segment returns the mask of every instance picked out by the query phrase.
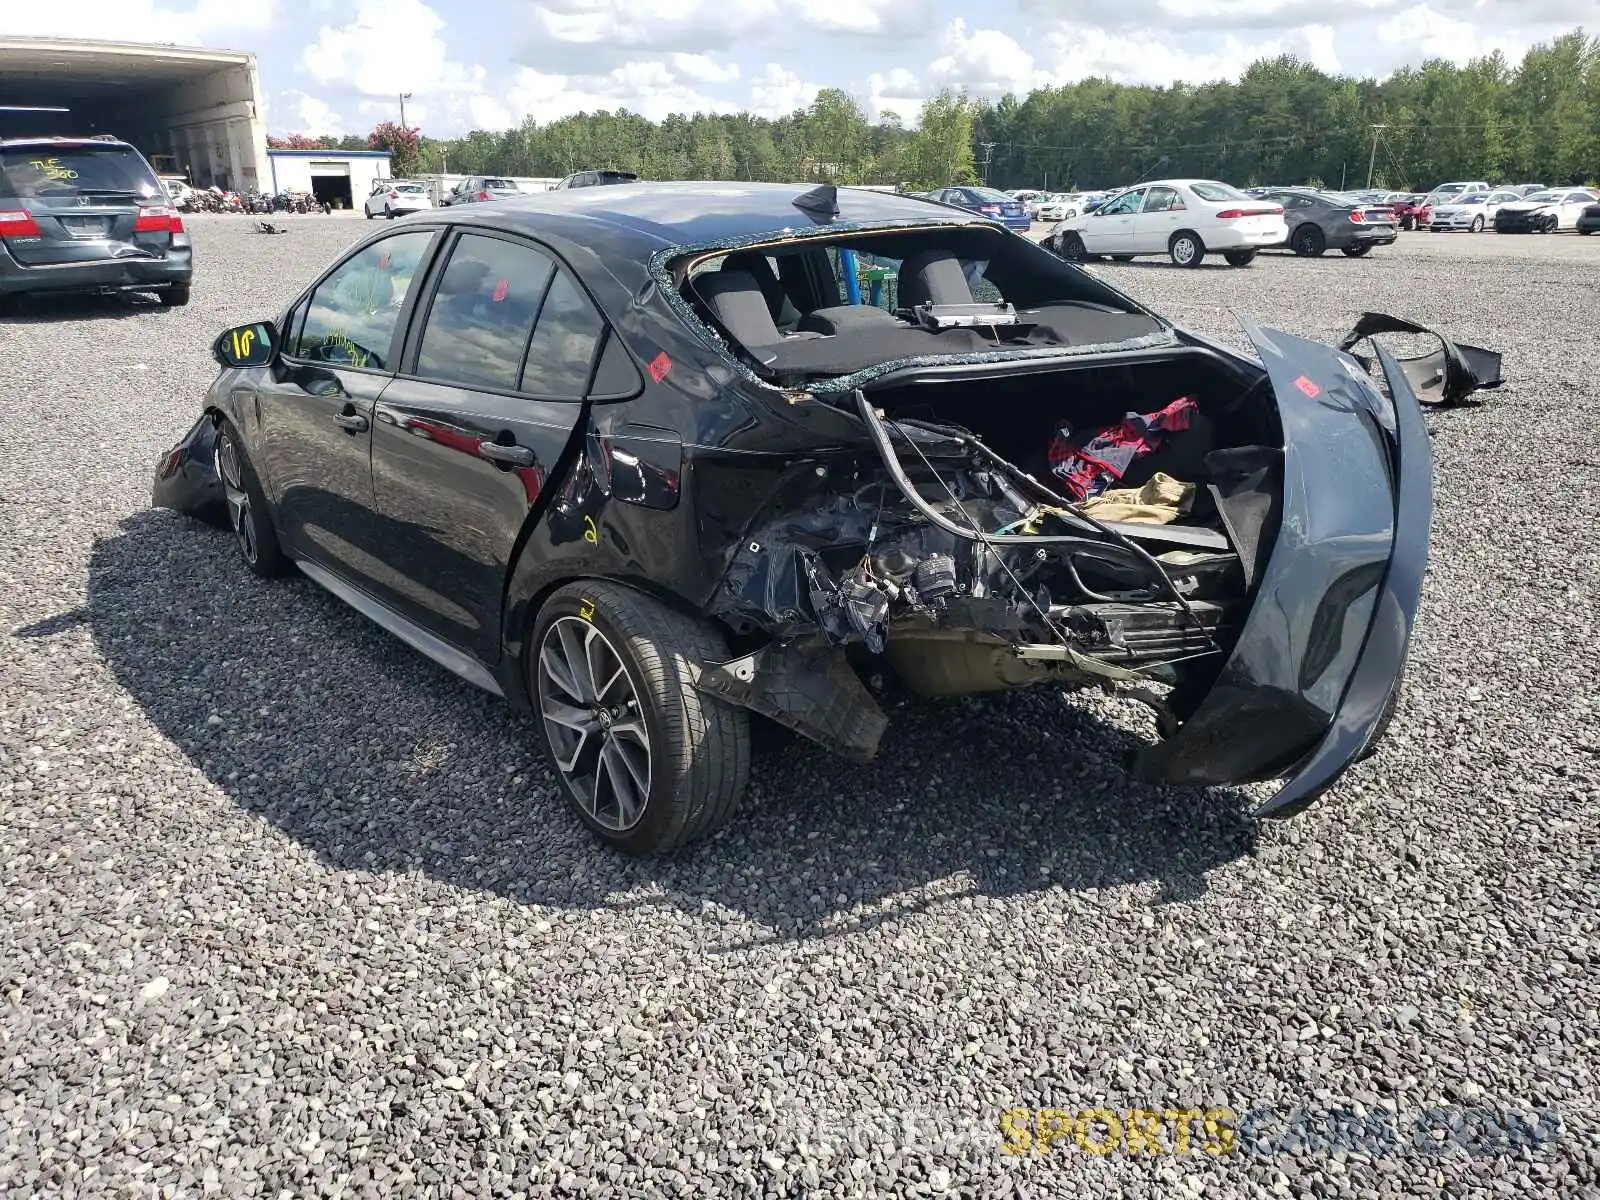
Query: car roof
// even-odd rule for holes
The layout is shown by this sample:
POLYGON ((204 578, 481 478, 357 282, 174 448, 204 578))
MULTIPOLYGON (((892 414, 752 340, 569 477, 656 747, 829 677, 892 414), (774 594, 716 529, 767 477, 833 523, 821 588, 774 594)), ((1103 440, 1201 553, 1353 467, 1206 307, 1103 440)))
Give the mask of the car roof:
POLYGON ((642 182, 624 187, 599 187, 530 192, 490 205, 457 206, 433 211, 440 223, 524 233, 548 244, 611 303, 624 307, 652 282, 652 260, 658 252, 680 248, 736 245, 785 235, 912 225, 999 228, 993 222, 957 208, 910 196, 840 187, 836 191, 839 214, 824 225, 793 204, 818 185, 768 183, 692 181, 688 182, 642 182))
POLYGON ((87 145, 108 146, 132 149, 132 144, 109 135, 89 135, 65 137, 59 136, 36 135, 0 138, 0 148, 22 145, 53 145, 82 146, 87 145))
MULTIPOLYGON (((655 249, 704 244, 814 229, 819 224, 793 204, 817 185, 734 182, 643 182, 627 188, 593 188, 531 193, 481 214, 461 213, 459 219, 489 220, 513 228, 547 231, 583 243, 611 234, 655 249)), ((839 187, 836 192, 839 214, 829 223, 839 226, 890 224, 908 221, 971 224, 971 217, 921 199, 896 194, 839 187)))

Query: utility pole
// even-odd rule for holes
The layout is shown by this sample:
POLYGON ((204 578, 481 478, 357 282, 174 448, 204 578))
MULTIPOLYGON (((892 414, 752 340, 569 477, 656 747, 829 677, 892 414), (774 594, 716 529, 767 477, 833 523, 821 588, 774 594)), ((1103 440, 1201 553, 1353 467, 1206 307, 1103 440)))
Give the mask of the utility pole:
POLYGON ((984 151, 984 157, 982 161, 982 178, 984 185, 988 185, 988 175, 994 147, 997 144, 993 142, 985 142, 980 144, 984 151))
POLYGON ((399 93, 400 111, 400 124, 402 129, 407 128, 405 114, 405 102, 412 97, 412 93, 399 93))
POLYGON ((1376 152, 1381 131, 1387 128, 1387 124, 1372 124, 1370 127, 1372 131, 1372 140, 1371 153, 1369 159, 1369 169, 1366 187, 1371 189, 1375 167, 1376 152))

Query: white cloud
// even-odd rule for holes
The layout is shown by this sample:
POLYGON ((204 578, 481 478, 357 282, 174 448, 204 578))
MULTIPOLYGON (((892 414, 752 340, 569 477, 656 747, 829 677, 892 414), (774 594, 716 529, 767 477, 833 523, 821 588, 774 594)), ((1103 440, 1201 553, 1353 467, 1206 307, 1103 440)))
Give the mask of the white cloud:
POLYGON ((1419 5, 1402 11, 1378 26, 1376 39, 1385 45, 1400 48, 1412 59, 1437 57, 1462 62, 1502 49, 1513 59, 1520 51, 1519 39, 1493 36, 1477 24, 1447 16, 1426 5, 1419 5))
POLYGON ((737 63, 730 61, 720 62, 706 55, 700 54, 677 53, 670 56, 671 66, 676 73, 702 83, 717 84, 730 82, 739 78, 741 69, 737 63))
POLYGON ((481 66, 470 66, 449 60, 441 34, 445 23, 433 9, 419 0, 360 0, 353 23, 321 27, 317 41, 304 49, 300 64, 321 86, 370 96, 397 95, 402 92, 472 94, 485 90, 486 72, 481 66))
POLYGON ((876 122, 881 121, 887 113, 895 113, 907 127, 916 125, 920 117, 921 108, 927 97, 929 91, 913 72, 903 67, 895 67, 886 72, 873 72, 868 79, 869 92, 866 104, 868 119, 876 122))
POLYGON ((270 28, 275 14, 275 0, 250 0, 245 4, 227 0, 196 0, 179 8, 146 0, 89 0, 85 3, 58 6, 47 3, 8 3, 0 36, 83 38, 144 42, 168 42, 180 45, 239 48, 243 37, 270 28))
POLYGON ((344 136, 348 127, 336 110, 324 100, 301 91, 291 90, 281 93, 292 116, 285 132, 298 132, 310 135, 325 134, 344 136))
MULTIPOLYGON (((518 71, 512 86, 505 91, 504 107, 514 119, 501 125, 515 123, 529 115, 542 124, 584 111, 606 111, 625 108, 656 122, 673 113, 736 111, 738 105, 702 94, 679 77, 662 61, 635 61, 602 74, 581 76, 542 73, 527 67, 518 71)), ((487 116, 489 111, 485 105, 477 115, 487 116)))
POLYGON ((796 110, 809 107, 823 85, 804 81, 799 75, 776 63, 768 63, 752 81, 748 110, 756 115, 775 119, 789 115, 796 110))
POLYGON ((994 98, 1010 91, 1022 96, 1046 80, 1035 68, 1033 56, 1008 34, 994 29, 978 29, 969 33, 965 20, 957 17, 947 29, 943 41, 943 55, 930 64, 929 73, 935 89, 948 87, 994 98))
POLYGON ((1179 48, 1166 33, 1156 30, 1142 30, 1116 35, 1096 27, 1062 24, 1045 36, 1045 73, 1050 82, 1061 84, 1099 75, 1123 83, 1171 84, 1176 82, 1197 83, 1238 78, 1253 61, 1291 53, 1309 60, 1325 71, 1338 71, 1339 63, 1333 44, 1333 31, 1327 26, 1308 26, 1276 38, 1245 41, 1231 34, 1218 39, 1211 49, 1195 52, 1179 48))

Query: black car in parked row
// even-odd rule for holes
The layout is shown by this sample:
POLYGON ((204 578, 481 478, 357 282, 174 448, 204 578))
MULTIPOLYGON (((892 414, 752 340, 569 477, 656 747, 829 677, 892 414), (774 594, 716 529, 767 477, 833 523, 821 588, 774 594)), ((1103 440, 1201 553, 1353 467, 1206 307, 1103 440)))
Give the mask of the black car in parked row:
POLYGON ((134 146, 108 135, 83 138, 0 138, 0 298, 28 293, 72 293, 153 292, 166 307, 187 304, 193 275, 192 247, 180 216, 150 164, 134 146))
POLYGON ((1437 354, 1402 362, 1375 348, 1391 400, 1349 350, 1378 333, 1418 327, 1369 315, 1339 349, 1252 327, 1264 366, 1178 329, 1117 290, 980 215, 879 192, 709 182, 585 188, 416 216, 361 241, 274 318, 224 332, 213 351, 223 366, 194 425, 157 467, 154 502, 229 523, 246 566, 261 577, 296 568, 451 671, 533 713, 576 813, 600 837, 633 853, 663 850, 714 830, 735 808, 748 773, 752 711, 859 760, 874 756, 887 721, 873 690, 880 677, 925 695, 967 695, 1039 683, 1122 687, 1157 708, 1162 736, 1132 763, 1142 779, 1190 786, 1284 779, 1262 815, 1295 813, 1373 747, 1395 705, 1427 553, 1432 467, 1419 402, 1451 402, 1499 380, 1499 356, 1442 340, 1437 354), (863 288, 892 270, 895 288, 863 288))

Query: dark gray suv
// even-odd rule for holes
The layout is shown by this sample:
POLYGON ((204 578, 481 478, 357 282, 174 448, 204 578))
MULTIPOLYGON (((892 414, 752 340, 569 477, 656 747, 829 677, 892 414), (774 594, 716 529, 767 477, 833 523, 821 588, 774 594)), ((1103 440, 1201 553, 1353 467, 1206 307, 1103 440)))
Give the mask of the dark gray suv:
POLYGON ((193 249, 181 218, 148 161, 134 146, 105 134, 89 138, 17 138, 0 140, 0 300, 22 293, 110 293, 128 291, 154 292, 164 306, 187 304, 193 274, 193 249))

